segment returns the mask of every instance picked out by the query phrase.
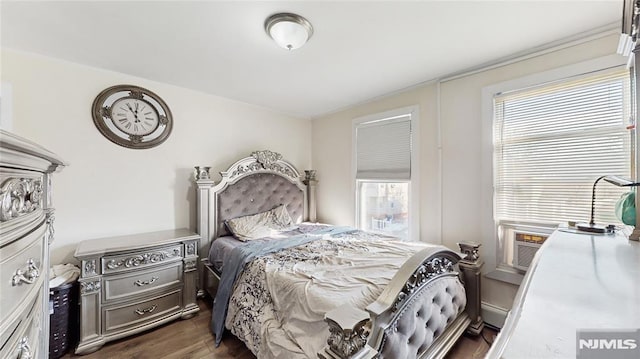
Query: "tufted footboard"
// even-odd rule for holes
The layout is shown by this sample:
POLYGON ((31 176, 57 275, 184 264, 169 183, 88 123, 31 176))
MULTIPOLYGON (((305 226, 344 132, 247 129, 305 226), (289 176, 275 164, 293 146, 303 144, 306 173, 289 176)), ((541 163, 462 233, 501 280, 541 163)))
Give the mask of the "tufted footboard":
POLYGON ((383 341, 380 346, 379 357, 385 359, 416 358, 420 354, 425 352, 431 345, 445 330, 448 324, 452 323, 464 309, 466 305, 466 299, 463 286, 457 278, 446 277, 428 284, 415 295, 384 330, 383 341))
POLYGON ((412 256, 402 267, 376 302, 368 306, 366 312, 345 304, 326 314, 325 319, 329 323, 330 333, 327 345, 318 355, 324 359, 355 359, 376 358, 387 359, 440 358, 453 346, 458 338, 466 331, 477 335, 482 328, 482 320, 480 316, 480 270, 483 263, 478 256, 478 244, 470 243, 460 243, 461 251, 467 256, 463 258, 455 251, 426 249, 412 256))

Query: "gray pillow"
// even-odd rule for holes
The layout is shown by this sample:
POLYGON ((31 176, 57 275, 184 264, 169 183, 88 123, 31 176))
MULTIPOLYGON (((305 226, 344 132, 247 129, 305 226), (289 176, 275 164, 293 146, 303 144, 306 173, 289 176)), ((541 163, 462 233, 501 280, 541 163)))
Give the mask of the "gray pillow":
POLYGON ((284 204, 270 210, 252 215, 239 217, 227 220, 225 223, 231 232, 238 240, 245 241, 268 237, 291 226, 293 222, 284 204))

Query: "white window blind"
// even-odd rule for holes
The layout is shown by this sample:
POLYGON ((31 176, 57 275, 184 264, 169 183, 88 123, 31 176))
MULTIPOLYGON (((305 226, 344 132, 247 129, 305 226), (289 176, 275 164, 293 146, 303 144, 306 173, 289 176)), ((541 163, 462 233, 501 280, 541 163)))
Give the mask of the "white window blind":
POLYGON ((356 162, 357 170, 356 179, 381 179, 410 180, 411 176, 411 115, 405 115, 396 118, 370 122, 357 125, 356 130, 356 162))
MULTIPOLYGON (((588 221, 590 214, 592 185, 600 175, 616 175, 631 178, 631 133, 626 128, 629 113, 630 89, 628 71, 621 69, 585 75, 581 77, 494 96, 494 189, 496 222, 506 221, 553 224, 569 221, 588 221)), ((595 216, 596 222, 604 224, 619 223, 614 214, 614 206, 621 194, 629 190, 601 182, 597 186, 595 216)))

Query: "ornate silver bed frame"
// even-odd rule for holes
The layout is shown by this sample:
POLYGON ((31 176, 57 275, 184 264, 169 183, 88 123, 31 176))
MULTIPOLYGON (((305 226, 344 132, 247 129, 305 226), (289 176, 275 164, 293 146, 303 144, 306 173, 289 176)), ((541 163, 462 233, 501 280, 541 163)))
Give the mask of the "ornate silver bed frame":
MULTIPOLYGON (((385 346, 397 345, 398 328, 406 326, 409 316, 418 316, 421 306, 426 305, 424 294, 429 286, 440 281, 458 280, 465 286, 466 308, 448 323, 442 333, 435 333, 436 338, 427 348, 418 351, 418 358, 442 358, 465 331, 473 335, 478 335, 484 326, 480 313, 481 268, 483 263, 478 254, 479 244, 470 242, 459 243, 461 254, 448 250, 435 252, 426 250, 417 253, 408 259, 376 301, 367 307, 365 311, 345 305, 328 312, 325 316, 330 332, 326 347, 317 355, 323 359, 390 358, 395 356, 384 353, 402 353, 405 348, 388 347, 384 350, 385 346)), ((204 288, 213 299, 221 276, 211 266, 207 257, 212 240, 226 233, 222 220, 236 216, 255 213, 281 204, 278 198, 271 199, 269 194, 258 204, 252 196, 265 196, 262 192, 251 188, 245 198, 223 206, 225 200, 221 195, 228 189, 257 175, 265 177, 267 182, 272 178, 280 182, 278 187, 287 186, 286 193, 298 191, 302 199, 302 213, 298 213, 297 219, 316 222, 315 197, 315 171, 305 171, 305 177, 301 178, 300 173, 278 153, 265 150, 255 152, 231 165, 228 170, 220 173, 222 179, 216 184, 210 177, 208 167, 196 167, 198 232, 201 236, 200 252, 201 294, 204 288)), ((426 323, 411 319, 411 325, 430 326, 426 317, 426 323)), ((405 346, 420 345, 409 341, 405 346)))

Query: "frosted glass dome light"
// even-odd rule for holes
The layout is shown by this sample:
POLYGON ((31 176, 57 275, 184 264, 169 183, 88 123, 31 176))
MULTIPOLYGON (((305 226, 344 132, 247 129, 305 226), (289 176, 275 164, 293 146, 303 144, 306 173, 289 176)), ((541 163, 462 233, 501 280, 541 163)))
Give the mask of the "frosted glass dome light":
POLYGON ((265 30, 274 41, 281 47, 288 50, 291 50, 299 48, 304 45, 313 34, 313 29, 310 23, 304 18, 298 15, 289 13, 280 13, 270 16, 265 22, 265 30))

